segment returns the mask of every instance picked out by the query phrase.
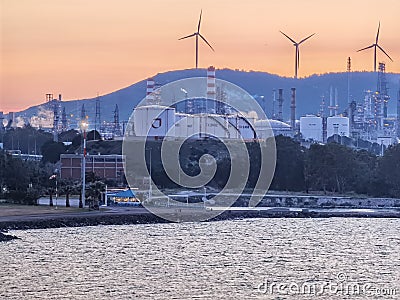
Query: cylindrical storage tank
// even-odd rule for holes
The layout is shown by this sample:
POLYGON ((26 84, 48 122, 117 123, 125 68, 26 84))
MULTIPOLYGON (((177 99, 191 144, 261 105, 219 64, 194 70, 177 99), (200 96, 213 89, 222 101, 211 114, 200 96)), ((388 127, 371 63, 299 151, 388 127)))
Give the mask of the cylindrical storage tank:
POLYGON ((156 137, 174 136, 175 134, 173 126, 175 122, 175 109, 170 107, 155 105, 150 105, 148 106, 143 106, 135 108, 134 113, 134 130, 136 136, 158 136, 156 137))
POLYGON ((323 125, 322 118, 317 116, 309 115, 300 118, 300 133, 302 134, 302 138, 305 140, 312 140, 318 142, 322 142, 323 140, 323 125))
POLYGON ((237 126, 239 131, 242 138, 246 140, 250 140, 256 138, 256 134, 254 129, 250 120, 240 116, 237 116, 237 126))
POLYGON ((336 134, 336 135, 349 137, 349 117, 333 116, 327 118, 327 138, 328 138, 336 134))

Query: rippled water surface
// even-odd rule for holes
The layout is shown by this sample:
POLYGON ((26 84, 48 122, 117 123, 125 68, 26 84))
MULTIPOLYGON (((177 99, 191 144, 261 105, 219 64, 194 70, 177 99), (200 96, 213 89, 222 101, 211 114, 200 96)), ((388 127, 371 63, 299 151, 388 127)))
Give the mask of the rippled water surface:
POLYGON ((10 232, 22 239, 0 244, 0 299, 227 299, 316 299, 373 299, 400 299, 400 221, 393 219, 355 219, 331 218, 327 219, 253 219, 200 223, 163 224, 89 227, 17 231, 10 232))

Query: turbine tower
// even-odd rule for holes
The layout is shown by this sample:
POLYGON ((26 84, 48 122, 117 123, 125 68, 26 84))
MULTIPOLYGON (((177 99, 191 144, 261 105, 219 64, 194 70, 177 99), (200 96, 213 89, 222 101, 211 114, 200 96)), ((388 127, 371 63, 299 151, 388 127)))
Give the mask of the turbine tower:
POLYGON ((298 79, 297 78, 298 70, 299 69, 300 61, 299 46, 308 39, 312 37, 315 33, 303 39, 299 42, 298 43, 291 38, 287 35, 281 31, 279 32, 282 34, 292 42, 295 47, 295 73, 294 78, 298 79))
POLYGON ((198 24, 197 31, 196 32, 192 34, 178 39, 178 40, 187 39, 185 38, 195 37, 196 41, 196 70, 198 67, 198 40, 199 36, 213 51, 215 51, 213 48, 208 42, 200 33, 200 29, 202 13, 202 9, 200 15, 200 16, 198 24))
POLYGON ((359 52, 373 47, 374 49, 374 72, 376 72, 377 54, 377 48, 378 48, 393 62, 392 58, 387 54, 381 46, 380 47, 378 43, 380 28, 380 21, 379 23, 376 38, 375 43, 367 47, 363 48, 359 50, 356 51, 359 52))

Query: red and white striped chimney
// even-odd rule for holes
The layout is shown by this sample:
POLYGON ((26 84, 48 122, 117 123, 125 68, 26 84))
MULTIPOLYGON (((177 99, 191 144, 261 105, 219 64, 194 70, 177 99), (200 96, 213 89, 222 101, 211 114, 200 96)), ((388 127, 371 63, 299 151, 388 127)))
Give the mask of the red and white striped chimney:
POLYGON ((147 80, 146 97, 147 102, 152 103, 154 100, 154 94, 153 94, 155 83, 154 78, 148 78, 147 80))
POLYGON ((207 98, 215 100, 216 99, 216 95, 215 76, 215 67, 211 66, 210 66, 207 71, 207 98))

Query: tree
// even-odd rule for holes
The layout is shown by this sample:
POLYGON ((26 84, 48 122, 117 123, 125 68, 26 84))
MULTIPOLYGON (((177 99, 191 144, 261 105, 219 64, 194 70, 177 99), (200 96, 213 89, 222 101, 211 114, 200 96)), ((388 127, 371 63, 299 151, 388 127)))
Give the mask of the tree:
POLYGON ((44 162, 48 162, 55 163, 60 160, 60 154, 65 153, 66 149, 66 148, 62 142, 47 141, 44 145, 43 145, 41 149, 43 157, 42 160, 44 162))
POLYGON ((78 131, 74 129, 70 129, 70 130, 63 132, 59 134, 59 141, 64 142, 72 142, 78 135, 79 137, 79 133, 78 131))
POLYGON ((91 208, 98 209, 101 198, 102 192, 106 191, 105 190, 105 185, 102 181, 91 182, 87 189, 86 193, 87 199, 88 197, 89 207, 91 208))
POLYGON ((377 156, 371 153, 366 150, 354 151, 356 164, 356 169, 354 181, 354 191, 359 194, 369 194, 373 195, 377 192, 376 188, 377 180, 378 179, 376 175, 377 167, 377 156))
POLYGON ((274 177, 271 185, 272 189, 281 190, 299 191, 305 189, 304 162, 305 149, 303 149, 299 143, 288 137, 280 136, 275 137, 276 144, 277 156, 276 167, 274 177))
POLYGON ((14 157, 8 154, 4 151, 0 149, 0 180, 1 190, 0 192, 4 198, 11 199, 15 202, 23 204, 35 204, 37 200, 43 192, 48 182, 49 173, 46 165, 41 165, 37 162, 25 161, 18 157, 14 157))
POLYGON ((381 180, 386 186, 386 190, 385 195, 400 198, 400 144, 396 144, 398 145, 391 146, 385 151, 384 156, 380 158, 378 162, 377 175, 381 180))
POLYGON ((35 154, 41 154, 41 148, 43 145, 45 143, 52 140, 52 135, 42 130, 37 130, 29 125, 25 125, 24 127, 20 128, 19 127, 10 129, 5 132, 3 138, 4 145, 4 149, 11 150, 21 150, 22 153, 35 154))
POLYGON ((353 190, 354 186, 355 175, 357 171, 357 166, 354 151, 345 146, 334 143, 324 145, 312 144, 308 152, 306 162, 306 180, 309 187, 315 190, 329 191, 341 193, 353 190))
POLYGON ((100 133, 96 130, 92 130, 87 133, 87 138, 88 142, 90 140, 100 140, 101 138, 101 137, 100 133))

